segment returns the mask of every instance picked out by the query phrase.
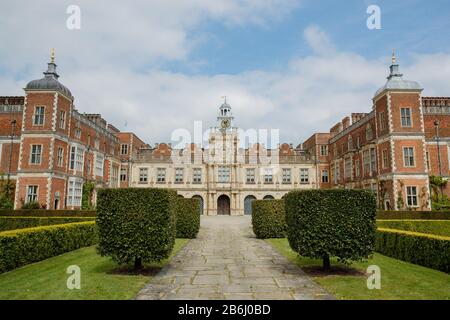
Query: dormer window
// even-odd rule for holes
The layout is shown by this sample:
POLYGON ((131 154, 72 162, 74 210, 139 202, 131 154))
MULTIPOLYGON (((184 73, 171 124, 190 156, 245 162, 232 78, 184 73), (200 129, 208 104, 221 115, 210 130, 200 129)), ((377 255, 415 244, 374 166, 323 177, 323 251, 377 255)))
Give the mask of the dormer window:
POLYGON ((369 123, 366 128, 366 140, 368 141, 373 139, 373 132, 372 127, 369 123))

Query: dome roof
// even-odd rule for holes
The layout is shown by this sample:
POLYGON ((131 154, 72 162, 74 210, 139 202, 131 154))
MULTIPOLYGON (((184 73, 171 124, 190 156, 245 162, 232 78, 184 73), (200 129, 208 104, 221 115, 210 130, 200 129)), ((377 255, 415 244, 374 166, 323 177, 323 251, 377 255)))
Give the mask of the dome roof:
POLYGON ((59 76, 56 72, 56 65, 53 61, 48 64, 48 70, 44 73, 45 77, 37 80, 30 81, 26 86, 25 90, 41 90, 45 91, 50 90, 59 92, 71 98, 73 97, 69 89, 62 84, 58 80, 59 76))
POLYGON ((390 74, 387 79, 388 80, 385 85, 378 90, 374 95, 377 96, 386 90, 413 90, 415 91, 420 90, 424 90, 418 82, 403 79, 403 74, 400 73, 398 63, 397 65, 394 58, 393 63, 390 67, 390 74))

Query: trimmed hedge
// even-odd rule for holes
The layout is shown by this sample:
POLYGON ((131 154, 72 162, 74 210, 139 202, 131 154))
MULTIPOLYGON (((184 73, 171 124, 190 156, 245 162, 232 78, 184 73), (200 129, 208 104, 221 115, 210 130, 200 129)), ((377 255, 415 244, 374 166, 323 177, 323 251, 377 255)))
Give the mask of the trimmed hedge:
POLYGON ((410 219, 431 220, 450 220, 450 211, 393 211, 377 211, 377 219, 387 220, 390 219, 410 219))
POLYGON ((92 221, 96 219, 93 217, 26 217, 4 216, 0 216, 0 232, 3 231, 35 227, 40 226, 63 224, 81 222, 92 221))
POLYGON ((376 236, 376 245, 375 250, 384 255, 408 262, 420 265, 445 272, 450 274, 450 237, 445 237, 401 230, 378 228, 376 236))
POLYGON ((18 210, 0 210, 0 216, 4 216, 33 217, 96 217, 96 211, 78 210, 52 210, 30 209, 22 209, 18 210))
POLYGON ((97 199, 97 223, 99 231, 99 241, 98 252, 103 256, 109 256, 120 264, 129 263, 134 260, 136 269, 142 266, 142 262, 159 261, 168 257, 173 249, 176 233, 176 216, 177 196, 174 190, 155 188, 125 188, 123 189, 99 189, 97 199))
POLYGON ((282 238, 286 237, 286 232, 287 226, 285 221, 284 200, 254 200, 252 203, 252 222, 253 230, 257 238, 261 239, 272 238, 282 238))
POLYGON ((408 220, 396 220, 390 219, 388 220, 377 220, 377 224, 378 228, 396 229, 401 230, 423 233, 450 237, 450 220, 420 220, 416 219, 408 220))
POLYGON ((38 227, 16 230, 0 232, 0 273, 5 272, 35 262, 39 261, 87 246, 95 244, 98 239, 94 220, 88 222, 72 223, 68 224, 38 227))
POLYGON ((191 239, 196 238, 200 227, 200 202, 198 199, 182 198, 177 198, 177 207, 176 211, 177 215, 176 231, 177 229, 176 236, 178 238, 186 238, 191 239))
POLYGON ((376 200, 371 191, 363 190, 354 190, 334 189, 332 190, 316 190, 292 191, 285 196, 285 207, 288 239, 292 249, 302 256, 323 259, 324 269, 328 269, 330 265, 330 257, 335 256, 340 261, 359 261, 367 258, 374 252, 376 224, 375 220, 376 212, 376 200))

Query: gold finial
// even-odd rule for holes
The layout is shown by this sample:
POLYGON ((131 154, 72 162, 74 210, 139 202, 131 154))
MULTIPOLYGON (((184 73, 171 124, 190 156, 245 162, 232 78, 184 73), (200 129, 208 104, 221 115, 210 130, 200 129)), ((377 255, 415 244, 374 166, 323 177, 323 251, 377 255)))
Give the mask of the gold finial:
POLYGON ((55 50, 53 47, 51 50, 51 63, 55 63, 55 50))
POLYGON ((394 48, 392 55, 392 65, 395 65, 396 63, 396 57, 395 50, 394 48))

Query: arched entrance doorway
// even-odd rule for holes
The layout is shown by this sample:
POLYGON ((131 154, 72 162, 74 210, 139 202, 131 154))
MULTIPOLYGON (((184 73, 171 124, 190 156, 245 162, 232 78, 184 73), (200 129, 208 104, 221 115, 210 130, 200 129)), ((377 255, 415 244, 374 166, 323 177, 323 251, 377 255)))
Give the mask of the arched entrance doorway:
POLYGON ((267 195, 262 199, 265 200, 271 200, 276 199, 271 195, 267 195))
POLYGON ((252 195, 248 195, 244 200, 244 214, 247 215, 251 215, 252 213, 252 203, 255 199, 256 201, 256 197, 252 195))
POLYGON ((220 215, 230 215, 230 199, 229 197, 225 195, 222 195, 218 198, 217 203, 217 214, 220 215))
POLYGON ((204 213, 204 202, 202 197, 198 195, 195 195, 191 198, 196 199, 198 199, 200 203, 200 215, 203 215, 204 213))

